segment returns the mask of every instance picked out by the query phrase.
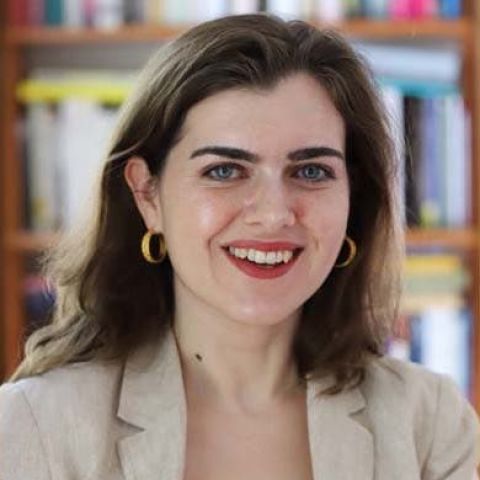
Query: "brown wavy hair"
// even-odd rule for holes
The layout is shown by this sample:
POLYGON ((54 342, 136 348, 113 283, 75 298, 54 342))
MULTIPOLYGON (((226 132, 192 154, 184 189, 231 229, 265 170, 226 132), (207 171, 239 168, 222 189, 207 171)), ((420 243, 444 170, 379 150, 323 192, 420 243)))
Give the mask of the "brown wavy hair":
POLYGON ((159 266, 144 262, 139 246, 145 227, 123 175, 124 168, 131 155, 145 158, 152 175, 160 177, 167 154, 174 143, 187 113, 192 106, 214 93, 233 88, 271 89, 282 79, 298 72, 308 73, 325 89, 346 123, 346 157, 350 186, 350 211, 347 233, 358 245, 358 255, 348 268, 333 269, 321 287, 305 304, 294 343, 294 351, 300 377, 333 373, 337 381, 331 393, 362 381, 368 357, 372 354, 380 355, 398 305, 400 263, 403 247, 394 194, 395 154, 383 106, 378 97, 378 88, 363 61, 346 40, 334 31, 320 30, 302 21, 285 21, 273 16, 254 14, 226 17, 198 25, 164 47, 147 64, 132 95, 125 104, 100 179, 93 214, 65 237, 47 256, 46 271, 57 292, 57 304, 50 323, 32 334, 27 342, 25 358, 11 380, 41 373, 64 364, 104 357, 119 359, 151 338, 163 335, 174 319, 173 271, 168 259, 159 266))

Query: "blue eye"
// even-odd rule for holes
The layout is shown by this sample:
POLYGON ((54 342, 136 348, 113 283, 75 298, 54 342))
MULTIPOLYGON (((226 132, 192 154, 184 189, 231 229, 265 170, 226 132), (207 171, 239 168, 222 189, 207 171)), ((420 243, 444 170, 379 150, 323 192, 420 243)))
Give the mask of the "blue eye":
POLYGON ((295 174, 302 179, 313 182, 322 181, 329 178, 333 178, 333 176, 325 167, 318 165, 314 164, 311 164, 300 167, 295 174))
POLYGON ((215 166, 207 170, 204 175, 211 179, 220 181, 225 180, 230 180, 239 178, 241 176, 240 167, 237 165, 229 163, 224 163, 215 166))

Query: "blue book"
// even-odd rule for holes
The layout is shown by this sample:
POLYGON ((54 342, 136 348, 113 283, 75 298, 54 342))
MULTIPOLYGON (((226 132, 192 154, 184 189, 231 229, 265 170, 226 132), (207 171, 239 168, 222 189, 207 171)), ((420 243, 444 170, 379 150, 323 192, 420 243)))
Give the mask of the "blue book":
POLYGON ((439 98, 427 98, 422 101, 420 113, 421 117, 420 124, 421 143, 420 156, 420 213, 422 226, 427 227, 436 227, 440 226, 441 220, 441 192, 442 188, 441 173, 439 167, 439 162, 440 158, 438 145, 439 123, 438 113, 439 107, 439 98))
POLYGON ((459 18, 462 14, 462 0, 440 0, 440 15, 445 18, 452 19, 459 18))
POLYGON ((388 0, 362 0, 362 6, 363 14, 367 17, 380 19, 388 17, 388 0))
POLYGON ((54 26, 63 25, 63 0, 45 0, 44 7, 45 8, 44 13, 44 20, 46 25, 54 26))

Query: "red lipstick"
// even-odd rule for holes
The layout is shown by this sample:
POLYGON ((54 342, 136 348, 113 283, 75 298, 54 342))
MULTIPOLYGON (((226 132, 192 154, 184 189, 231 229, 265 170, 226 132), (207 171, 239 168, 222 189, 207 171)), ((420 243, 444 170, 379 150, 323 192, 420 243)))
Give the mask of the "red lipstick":
POLYGON ((259 279, 272 279, 280 277, 286 274, 295 264, 303 248, 298 244, 282 241, 269 242, 251 241, 242 240, 229 243, 224 249, 227 257, 232 263, 236 267, 241 271, 251 277, 259 279), (228 249, 229 245, 235 248, 253 249, 261 251, 279 251, 288 250, 293 251, 293 256, 291 260, 286 263, 281 263, 273 265, 261 264, 257 264, 247 259, 241 259, 229 253, 228 249))

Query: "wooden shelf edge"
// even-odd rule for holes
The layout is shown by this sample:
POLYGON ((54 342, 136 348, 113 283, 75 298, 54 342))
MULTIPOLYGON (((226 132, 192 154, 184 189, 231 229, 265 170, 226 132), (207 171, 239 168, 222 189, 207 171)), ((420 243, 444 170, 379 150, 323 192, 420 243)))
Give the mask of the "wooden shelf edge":
POLYGON ((354 36, 385 39, 404 38, 412 39, 435 38, 445 38, 456 39, 464 41, 473 33, 473 26, 471 21, 466 18, 455 20, 448 20, 430 19, 413 21, 405 20, 397 20, 393 21, 383 20, 353 20, 340 26, 340 29, 347 34, 354 36))
MULTIPOLYGON (((478 232, 473 229, 410 229, 406 235, 407 247, 420 247, 437 246, 469 250, 480 249, 480 236, 478 232)), ((5 241, 5 245, 8 251, 22 253, 31 253, 40 252, 54 245, 58 240, 60 235, 54 232, 36 233, 25 231, 20 231, 14 234, 7 235, 5 241)))
POLYGON ((5 246, 8 251, 19 253, 39 253, 53 246, 59 240, 59 234, 51 232, 39 233, 34 233, 26 231, 21 231, 14 234, 7 235, 5 239, 5 246))
MULTIPOLYGON (((128 25, 117 29, 105 30, 86 28, 44 27, 7 27, 5 32, 6 44, 13 46, 21 46, 98 43, 145 42, 163 41, 179 35, 187 30, 191 25, 183 24, 173 25, 163 24, 128 25)), ((412 38, 422 38, 437 37, 464 40, 470 36, 473 30, 472 22, 467 18, 462 18, 457 20, 448 20, 430 19, 414 21, 392 20, 353 20, 340 23, 327 23, 314 20, 310 22, 322 28, 333 28, 351 36, 388 39, 401 37, 412 38)))
POLYGON ((476 249, 480 247, 480 237, 478 232, 473 229, 422 229, 418 228, 409 230, 406 235, 407 245, 409 247, 422 247, 435 246, 459 249, 472 250, 476 249))

